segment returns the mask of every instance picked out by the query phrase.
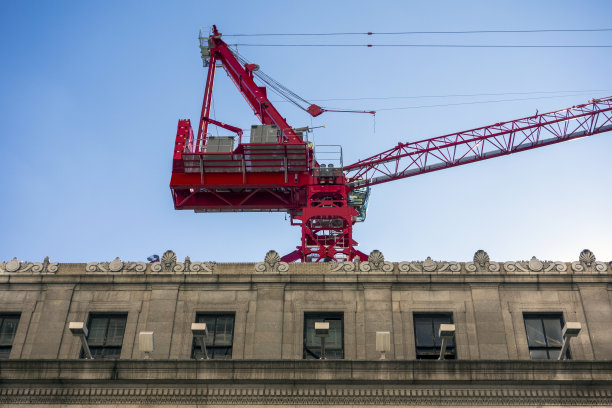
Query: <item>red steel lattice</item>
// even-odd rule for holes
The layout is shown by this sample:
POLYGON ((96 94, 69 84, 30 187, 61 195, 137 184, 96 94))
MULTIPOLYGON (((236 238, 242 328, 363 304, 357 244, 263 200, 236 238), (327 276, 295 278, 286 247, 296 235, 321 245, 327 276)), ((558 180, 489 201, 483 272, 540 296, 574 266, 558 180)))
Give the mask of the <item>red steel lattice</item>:
MULTIPOLYGON (((256 85, 252 72, 259 68, 254 64, 241 63, 221 39, 221 35, 214 26, 212 36, 201 39, 203 58, 208 65, 207 79, 199 126, 195 136, 189 119, 179 120, 173 157, 172 175, 170 183, 175 209, 191 209, 197 212, 256 212, 282 211, 290 214, 292 225, 300 225, 302 232, 301 244, 292 252, 282 257, 283 261, 367 260, 367 256, 356 249, 357 243, 353 240, 352 228, 355 223, 364 219, 369 187, 378 184, 553 144, 612 130, 612 98, 597 99, 574 107, 415 142, 401 143, 393 148, 342 168, 326 168, 317 162, 312 146, 301 139, 267 98, 266 88, 256 85), (208 118, 217 61, 223 67, 262 124, 276 126, 279 135, 273 143, 242 143, 242 129, 208 118), (219 126, 238 135, 238 146, 230 151, 209 151, 207 133, 208 124, 219 126)), ((314 117, 328 110, 312 104, 307 110, 314 117)))

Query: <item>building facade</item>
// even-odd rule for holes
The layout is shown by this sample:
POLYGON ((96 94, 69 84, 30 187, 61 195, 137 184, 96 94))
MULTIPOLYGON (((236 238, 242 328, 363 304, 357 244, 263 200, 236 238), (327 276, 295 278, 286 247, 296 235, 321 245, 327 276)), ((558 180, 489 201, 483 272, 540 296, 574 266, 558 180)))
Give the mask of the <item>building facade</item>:
POLYGON ((157 263, 114 261, 83 264, 9 261, 0 264, 0 403, 11 407, 25 404, 128 405, 194 406, 237 405, 454 405, 575 406, 612 405, 612 262, 598 262, 592 252, 584 249, 574 262, 541 261, 534 257, 527 261, 494 262, 480 249, 471 262, 423 261, 387 262, 380 251, 373 251, 367 262, 285 264, 275 251, 269 251, 262 263, 226 263, 179 261, 173 251, 167 251, 157 263), (87 359, 80 338, 69 331, 70 322, 84 322, 88 330, 87 343, 94 359, 87 359), (445 343, 444 361, 439 360, 442 346, 439 330, 440 324, 454 324, 454 336, 445 343), (206 323, 205 353, 190 329, 193 322, 206 323), (376 345, 378 332, 389 332, 390 346, 383 361, 376 345), (153 332, 154 350, 145 356, 139 341, 140 332, 153 332), (324 348, 314 330, 314 322, 329 322, 324 348), (562 331, 568 323, 579 324, 580 334, 570 339, 562 331), (569 342, 562 361, 557 360, 565 341, 569 342))

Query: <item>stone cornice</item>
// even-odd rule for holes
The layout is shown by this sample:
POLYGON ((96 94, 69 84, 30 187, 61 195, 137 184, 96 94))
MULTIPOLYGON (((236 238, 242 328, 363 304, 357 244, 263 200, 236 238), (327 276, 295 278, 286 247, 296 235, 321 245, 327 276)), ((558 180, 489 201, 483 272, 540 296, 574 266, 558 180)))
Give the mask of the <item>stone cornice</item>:
POLYGON ((247 290, 257 285, 291 285, 296 288, 302 285, 340 285, 383 284, 389 287, 407 285, 465 285, 484 284, 494 285, 507 284, 536 285, 545 284, 569 285, 576 284, 601 284, 612 283, 612 274, 551 275, 529 274, 522 275, 514 274, 480 274, 464 275, 422 274, 418 275, 392 274, 381 275, 371 274, 352 274, 336 275, 324 273, 271 275, 249 274, 170 275, 109 275, 103 274, 91 275, 87 274, 79 275, 38 275, 0 274, 0 284, 23 285, 101 285, 113 284, 118 285, 134 285, 134 289, 145 284, 188 285, 230 285, 234 288, 247 290))
POLYGON ((117 360, 113 361, 55 360, 10 360, 0 364, 0 404, 46 403, 65 404, 267 404, 341 405, 354 404, 383 405, 582 405, 587 406, 612 404, 612 362, 554 361, 313 361, 304 360, 156 361, 117 360))
POLYGON ((343 360, 122 360, 38 360, 18 359, 3 361, 0 365, 0 380, 5 384, 9 382, 88 381, 139 382, 163 382, 167 383, 244 381, 256 383, 287 382, 301 382, 306 383, 323 382, 426 383, 502 382, 507 383, 553 383, 572 382, 612 384, 612 361, 599 361, 465 360, 450 360, 440 361, 418 360, 357 361, 343 360))
POLYGON ((111 261, 82 264, 72 263, 50 263, 48 256, 41 262, 22 262, 15 258, 7 262, 0 262, 0 276, 59 276, 63 275, 100 276, 160 276, 166 279, 178 276, 182 277, 231 276, 275 276, 294 275, 357 276, 409 276, 414 278, 436 276, 561 276, 565 275, 584 276, 612 275, 612 262, 599 262, 591 251, 585 249, 579 255, 577 261, 572 262, 550 261, 542 261, 533 256, 530 260, 497 262, 489 260, 489 255, 483 250, 476 251, 471 262, 437 261, 428 257, 422 261, 412 261, 390 262, 386 260, 381 251, 373 250, 367 261, 354 260, 350 262, 314 263, 284 263, 276 251, 269 251, 261 263, 224 263, 191 261, 190 257, 185 257, 184 262, 180 262, 173 251, 166 251, 159 262, 150 263, 140 262, 126 262, 117 257, 111 261))

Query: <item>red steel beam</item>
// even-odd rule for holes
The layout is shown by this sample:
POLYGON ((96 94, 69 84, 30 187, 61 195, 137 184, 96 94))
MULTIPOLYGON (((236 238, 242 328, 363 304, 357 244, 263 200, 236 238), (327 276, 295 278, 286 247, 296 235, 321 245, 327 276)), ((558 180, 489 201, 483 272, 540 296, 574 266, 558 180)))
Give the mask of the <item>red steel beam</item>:
MULTIPOLYGON (((222 63, 223 67, 247 102, 251 107, 256 115, 264 125, 271 124, 276 124, 283 134, 287 141, 294 143, 303 143, 297 136, 293 129, 276 109, 272 103, 267 97, 266 88, 258 86, 254 81, 252 71, 259 68, 252 64, 241 65, 234 54, 230 51, 226 43, 221 39, 221 35, 217 30, 216 26, 213 26, 213 34, 210 38, 213 46, 211 49, 211 60, 213 56, 222 63)), ((207 91, 209 84, 207 80, 207 91)), ((212 89, 212 82, 209 87, 212 89)), ((212 63, 210 67, 214 68, 212 63)))
POLYGON ((605 132, 612 130, 612 96, 601 99, 595 99, 586 104, 574 106, 570 108, 524 118, 410 143, 400 143, 394 148, 344 167, 348 184, 351 189, 379 184, 391 181, 514 153, 605 132))

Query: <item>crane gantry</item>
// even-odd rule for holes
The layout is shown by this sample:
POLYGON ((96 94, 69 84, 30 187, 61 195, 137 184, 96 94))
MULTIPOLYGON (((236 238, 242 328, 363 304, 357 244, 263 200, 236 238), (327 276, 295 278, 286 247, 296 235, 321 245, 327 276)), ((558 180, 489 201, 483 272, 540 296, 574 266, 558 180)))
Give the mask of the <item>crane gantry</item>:
MULTIPOLYGON (((318 159, 314 145, 303 138, 307 128, 296 129, 290 126, 267 97, 266 88, 254 82, 259 66, 247 62, 235 54, 221 38, 221 34, 214 25, 211 35, 199 38, 204 65, 208 70, 201 116, 196 135, 189 119, 179 119, 173 157, 172 175, 170 185, 175 209, 187 209, 199 212, 288 212, 292 224, 302 227, 301 244, 292 252, 282 257, 283 261, 317 262, 322 261, 367 260, 367 255, 357 249, 352 230, 353 224, 364 220, 371 186, 421 174, 502 156, 612 130, 612 97, 591 100, 573 107, 414 142, 401 143, 390 149, 349 165, 325 163, 318 159), (209 118, 216 64, 223 67, 262 124, 252 126, 250 141, 243 140, 243 129, 209 118), (235 137, 214 137, 207 134, 209 123, 236 133, 235 137)), ((305 109, 312 117, 322 114, 326 109, 310 103, 305 109)))

